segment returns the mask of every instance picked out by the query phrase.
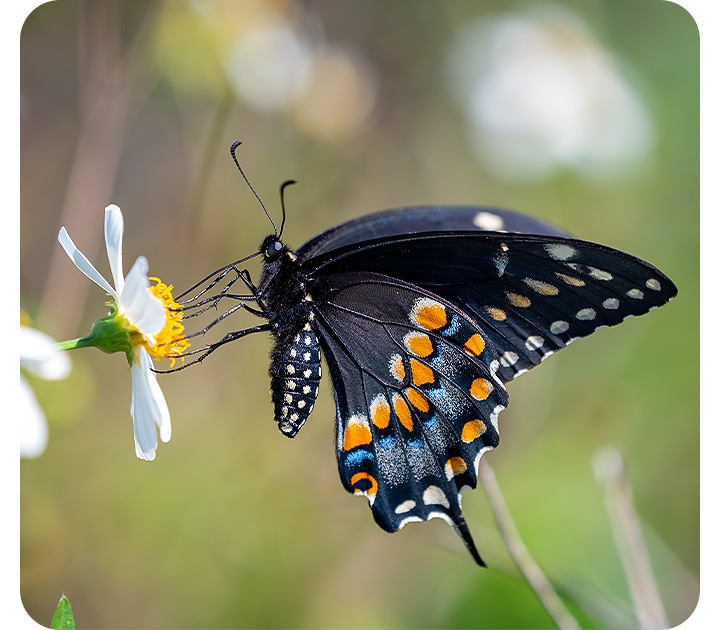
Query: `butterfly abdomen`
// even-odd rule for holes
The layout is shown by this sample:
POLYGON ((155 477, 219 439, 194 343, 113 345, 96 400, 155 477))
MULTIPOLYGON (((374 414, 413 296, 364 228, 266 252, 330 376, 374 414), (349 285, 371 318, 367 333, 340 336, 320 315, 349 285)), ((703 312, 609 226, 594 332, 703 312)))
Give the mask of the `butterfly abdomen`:
POLYGON ((313 408, 317 395, 321 376, 320 349, 318 339, 310 324, 314 315, 310 312, 302 328, 277 337, 275 347, 272 352, 270 369, 272 398, 275 409, 275 419, 282 433, 289 437, 294 437, 305 422, 313 408))
POLYGON ((283 434, 292 438, 297 434, 311 412, 317 397, 321 373, 321 358, 319 342, 312 325, 315 316, 313 312, 312 301, 306 289, 304 279, 300 273, 295 254, 281 243, 277 237, 272 235, 266 238, 260 250, 266 252, 266 261, 258 292, 262 297, 275 343, 272 350, 269 372, 271 379, 271 394, 274 405, 274 418, 283 434))

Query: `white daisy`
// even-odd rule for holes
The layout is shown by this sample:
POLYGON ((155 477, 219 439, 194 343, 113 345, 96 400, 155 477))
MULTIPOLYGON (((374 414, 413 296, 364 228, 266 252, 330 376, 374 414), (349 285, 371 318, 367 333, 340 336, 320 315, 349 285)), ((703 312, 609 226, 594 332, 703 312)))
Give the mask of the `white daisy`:
POLYGON ((45 415, 30 386, 23 376, 23 371, 46 380, 61 380, 69 374, 71 366, 68 356, 58 348, 55 340, 46 334, 27 326, 21 325, 19 338, 21 375, 20 380, 21 399, 18 411, 20 424, 20 457, 37 457, 43 453, 47 445, 48 437, 48 429, 45 415))
POLYGON ((137 457, 149 461, 154 459, 158 444, 156 424, 162 441, 167 443, 172 435, 169 410, 152 368, 151 356, 161 359, 178 357, 189 345, 183 336, 182 315, 172 297, 171 288, 154 277, 155 285, 151 285, 147 275, 149 262, 140 255, 125 278, 122 267, 122 240, 124 226, 122 212, 115 204, 105 208, 105 238, 107 252, 114 284, 114 289, 74 244, 64 227, 59 231, 58 240, 77 268, 110 295, 114 300, 108 304, 112 310, 108 316, 95 322, 91 334, 81 339, 61 343, 60 347, 66 349, 94 346, 108 353, 121 351, 125 353, 131 366, 132 386, 132 398, 130 410, 133 421, 135 444, 137 457))

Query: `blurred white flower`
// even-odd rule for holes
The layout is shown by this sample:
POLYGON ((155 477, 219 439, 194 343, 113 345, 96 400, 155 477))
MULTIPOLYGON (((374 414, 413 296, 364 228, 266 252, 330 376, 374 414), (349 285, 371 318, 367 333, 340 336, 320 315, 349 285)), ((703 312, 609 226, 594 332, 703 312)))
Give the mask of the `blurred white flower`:
POLYGON ((470 138, 480 159, 493 174, 506 179, 527 180, 547 177, 561 169, 575 169, 590 180, 621 177, 648 154, 653 144, 653 131, 648 112, 637 93, 623 75, 620 65, 595 39, 581 19, 563 8, 550 5, 533 5, 530 9, 500 17, 481 19, 464 28, 459 34, 450 52, 450 78, 454 92, 459 97, 472 130, 470 138))
POLYGON ((61 347, 68 349, 94 346, 107 353, 124 352, 131 366, 132 396, 130 410, 133 421, 136 457, 153 461, 158 444, 156 424, 162 441, 167 443, 172 435, 169 410, 152 368, 151 355, 157 358, 177 358, 189 345, 182 334, 181 313, 172 298, 171 289, 158 280, 151 286, 147 275, 148 263, 145 257, 139 256, 125 279, 122 267, 122 240, 124 228, 122 213, 116 205, 109 205, 105 211, 105 235, 107 254, 115 286, 114 289, 77 248, 63 226, 57 239, 77 268, 112 297, 110 315, 95 322, 90 335, 81 339, 60 343, 61 347))
POLYGON ((259 22, 236 39, 226 59, 225 67, 228 78, 234 89, 251 105, 259 109, 274 110, 281 109, 293 103, 305 88, 309 79, 312 62, 312 52, 310 43, 293 29, 289 23, 283 20, 259 22))
POLYGON ((70 373, 71 363, 66 353, 58 349, 56 341, 48 335, 30 327, 21 325, 19 338, 21 374, 20 379, 20 402, 18 411, 20 426, 20 456, 30 458, 37 457, 44 452, 48 441, 48 429, 45 414, 30 386, 23 376, 23 371, 46 380, 62 380, 70 373))
POLYGON ((361 130, 371 117, 376 101, 377 87, 374 73, 368 60, 344 45, 325 42, 323 35, 323 25, 317 16, 282 5, 260 4, 262 8, 246 15, 243 6, 235 4, 213 5, 208 10, 206 2, 198 12, 217 30, 228 31, 227 22, 238 24, 233 37, 221 53, 225 74, 236 95, 257 110, 284 113, 307 135, 328 140, 346 137, 361 130), (232 14, 231 9, 243 14, 241 18, 232 14))

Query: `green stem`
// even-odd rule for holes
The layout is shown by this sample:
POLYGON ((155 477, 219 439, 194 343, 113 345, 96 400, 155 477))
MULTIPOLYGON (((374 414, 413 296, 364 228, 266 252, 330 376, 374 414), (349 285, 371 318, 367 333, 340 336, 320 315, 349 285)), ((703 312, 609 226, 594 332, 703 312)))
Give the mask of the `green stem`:
POLYGON ((93 340, 93 336, 91 335, 86 337, 70 340, 58 342, 57 347, 61 350, 70 350, 94 346, 93 340))

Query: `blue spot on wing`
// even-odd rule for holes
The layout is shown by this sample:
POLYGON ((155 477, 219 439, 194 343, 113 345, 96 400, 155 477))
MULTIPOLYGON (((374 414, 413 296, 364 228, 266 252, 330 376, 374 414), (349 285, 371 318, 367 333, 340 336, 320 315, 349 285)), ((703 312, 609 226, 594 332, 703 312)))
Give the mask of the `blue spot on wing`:
POLYGON ((442 335, 448 337, 452 337, 457 334, 458 330, 460 329, 461 323, 457 315, 453 315, 451 319, 450 323, 447 328, 440 332, 442 335))
POLYGON ((396 438, 392 436, 386 436, 378 439, 378 448, 388 450, 393 448, 396 442, 396 438))
POLYGON ((362 449, 358 449, 353 451, 346 455, 345 460, 346 465, 357 465, 361 463, 366 460, 375 460, 374 454, 369 451, 362 449))

